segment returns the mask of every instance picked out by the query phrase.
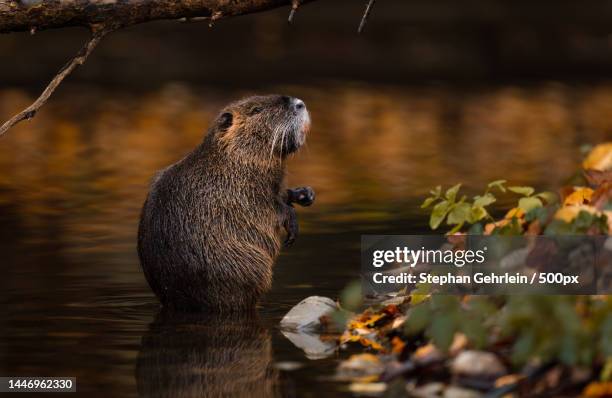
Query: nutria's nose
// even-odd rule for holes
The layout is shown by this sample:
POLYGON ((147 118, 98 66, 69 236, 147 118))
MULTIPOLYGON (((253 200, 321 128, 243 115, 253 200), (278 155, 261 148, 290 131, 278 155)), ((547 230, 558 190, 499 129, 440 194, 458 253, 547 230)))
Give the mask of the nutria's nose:
POLYGON ((301 110, 305 109, 305 104, 302 100, 295 98, 293 98, 293 101, 292 101, 294 109, 297 111, 301 111, 301 110))

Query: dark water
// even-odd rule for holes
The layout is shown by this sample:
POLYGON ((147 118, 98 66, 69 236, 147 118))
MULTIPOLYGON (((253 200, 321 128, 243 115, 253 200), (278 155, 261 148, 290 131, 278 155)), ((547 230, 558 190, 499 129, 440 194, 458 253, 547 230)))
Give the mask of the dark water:
MULTIPOLYGON (((450 88, 444 87, 399 88, 327 83, 316 86, 275 87, 276 91, 302 97, 311 111, 314 123, 307 147, 289 163, 290 185, 312 185, 318 193, 316 205, 299 211, 302 233, 294 247, 284 252, 276 265, 274 287, 260 307, 258 319, 177 318, 158 313, 158 307, 140 271, 134 245, 138 216, 152 173, 179 158, 199 141, 209 120, 224 103, 245 94, 172 84, 161 90, 137 94, 68 85, 34 121, 22 124, 0 142, 0 293, 0 374, 20 376, 76 376, 79 395, 96 396, 294 396, 298 397, 347 395, 346 386, 329 381, 341 354, 320 360, 310 360, 278 331, 277 322, 290 307, 309 295, 336 297, 341 289, 358 275, 359 265, 359 236, 363 233, 426 233, 427 217, 417 208, 425 193, 434 185, 463 182, 473 194, 489 180, 504 178, 515 184, 530 184, 542 189, 554 189, 576 170, 581 158, 580 146, 612 138, 612 84, 576 86, 548 83, 525 87, 450 88), (297 371, 283 371, 276 366, 289 361, 301 364, 297 371)), ((0 115, 4 118, 31 99, 21 91, 0 90, 0 115)))

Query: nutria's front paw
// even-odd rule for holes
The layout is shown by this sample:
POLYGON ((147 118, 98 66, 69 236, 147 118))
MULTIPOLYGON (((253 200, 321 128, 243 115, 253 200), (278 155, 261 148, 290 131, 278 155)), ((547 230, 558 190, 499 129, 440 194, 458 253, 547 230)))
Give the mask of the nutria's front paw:
POLYGON ((296 203, 302 206, 306 207, 312 205, 315 199, 315 194, 314 190, 310 187, 298 187, 300 188, 288 189, 288 200, 289 204, 296 203))

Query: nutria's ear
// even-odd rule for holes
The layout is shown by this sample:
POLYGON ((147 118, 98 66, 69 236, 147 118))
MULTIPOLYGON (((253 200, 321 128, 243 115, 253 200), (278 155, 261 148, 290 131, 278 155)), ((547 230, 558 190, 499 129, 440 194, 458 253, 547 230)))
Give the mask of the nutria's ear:
POLYGON ((218 118, 217 123, 217 125, 220 130, 226 130, 230 128, 232 126, 233 122, 233 117, 232 113, 226 112, 225 112, 218 118))

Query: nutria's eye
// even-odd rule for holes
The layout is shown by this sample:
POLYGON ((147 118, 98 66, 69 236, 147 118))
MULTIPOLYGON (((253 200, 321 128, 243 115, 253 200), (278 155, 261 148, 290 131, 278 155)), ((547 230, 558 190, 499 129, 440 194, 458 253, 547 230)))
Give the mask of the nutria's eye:
POLYGON ((233 122, 233 115, 227 112, 222 114, 219 118, 218 124, 220 129, 225 130, 232 126, 233 122))
POLYGON ((254 107, 250 109, 248 113, 250 117, 251 116, 252 116, 262 112, 262 108, 260 107, 254 107))

